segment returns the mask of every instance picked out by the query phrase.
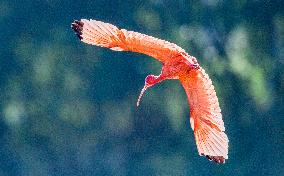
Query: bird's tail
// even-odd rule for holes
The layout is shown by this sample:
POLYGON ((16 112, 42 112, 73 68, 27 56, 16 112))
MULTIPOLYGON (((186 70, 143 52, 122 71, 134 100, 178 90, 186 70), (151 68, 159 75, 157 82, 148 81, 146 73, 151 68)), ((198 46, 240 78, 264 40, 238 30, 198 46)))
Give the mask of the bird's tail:
POLYGON ((80 40, 84 42, 85 43, 98 46, 109 48, 116 51, 122 51, 126 50, 126 46, 123 41, 125 37, 124 36, 123 32, 120 30, 115 26, 111 24, 102 22, 101 21, 81 19, 80 21, 76 20, 72 23, 71 27, 75 32, 80 40))

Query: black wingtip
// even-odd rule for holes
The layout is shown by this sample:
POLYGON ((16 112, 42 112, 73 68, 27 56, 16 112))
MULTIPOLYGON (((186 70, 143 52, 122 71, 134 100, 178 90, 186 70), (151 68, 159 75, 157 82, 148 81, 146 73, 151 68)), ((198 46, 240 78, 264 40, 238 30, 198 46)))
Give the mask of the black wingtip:
POLYGON ((202 153, 201 155, 205 156, 205 157, 211 161, 215 161, 216 163, 221 164, 225 163, 225 158, 222 156, 215 156, 205 155, 202 153))
POLYGON ((80 40, 82 40, 83 39, 82 34, 82 32, 84 24, 82 21, 75 20, 71 25, 71 27, 74 31, 80 40))
POLYGON ((212 156, 206 155, 206 158, 210 160, 212 160, 219 164, 221 164, 225 163, 225 158, 222 156, 212 156))

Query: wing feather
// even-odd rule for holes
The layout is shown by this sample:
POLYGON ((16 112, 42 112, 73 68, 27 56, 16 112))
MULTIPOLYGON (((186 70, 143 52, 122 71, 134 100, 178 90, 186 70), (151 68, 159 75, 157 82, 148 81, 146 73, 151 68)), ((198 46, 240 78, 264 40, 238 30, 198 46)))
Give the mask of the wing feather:
POLYGON ((72 27, 82 41, 88 44, 109 48, 116 51, 129 51, 141 53, 151 56, 162 62, 163 62, 170 58, 171 58, 181 54, 186 52, 180 47, 174 44, 167 41, 133 31, 128 31, 124 29, 119 29, 115 26, 111 24, 102 22, 90 19, 92 20, 81 19, 83 20, 72 22, 72 27))
POLYGON ((217 96, 211 81, 209 77, 201 67, 197 70, 191 70, 186 73, 180 77, 181 82, 187 94, 190 107, 190 121, 193 128, 196 141, 197 148, 200 155, 205 155, 208 159, 216 161, 218 163, 224 163, 226 158, 228 160, 228 140, 227 136, 224 132, 225 130, 224 123, 222 119, 222 115, 217 96))

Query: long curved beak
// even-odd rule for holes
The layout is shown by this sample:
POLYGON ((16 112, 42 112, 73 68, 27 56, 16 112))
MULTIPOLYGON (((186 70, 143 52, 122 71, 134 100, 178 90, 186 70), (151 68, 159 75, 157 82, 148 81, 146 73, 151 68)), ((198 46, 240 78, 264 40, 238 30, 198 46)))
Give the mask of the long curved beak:
POLYGON ((147 88, 151 87, 149 86, 145 84, 145 85, 141 91, 137 101, 137 108, 140 104, 140 100, 141 102, 142 97, 147 89, 147 88))

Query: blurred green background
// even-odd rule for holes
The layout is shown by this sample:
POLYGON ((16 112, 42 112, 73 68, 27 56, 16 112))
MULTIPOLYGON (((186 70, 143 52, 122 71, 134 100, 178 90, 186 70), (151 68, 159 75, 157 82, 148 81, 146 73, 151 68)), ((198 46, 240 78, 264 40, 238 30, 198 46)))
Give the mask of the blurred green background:
POLYGON ((284 175, 283 157, 284 151, 284 2, 280 1, 241 0, 237 1, 213 0, 190 1, 186 0, 119 0, 115 1, 107 0, 0 0, 0 7, 0 63, 0 99, 1 116, 0 121, 0 176, 15 176, 115 175, 226 175, 284 175), (198 155, 189 121, 189 109, 185 93, 179 82, 174 80, 163 82, 150 89, 143 98, 141 106, 136 109, 136 100, 148 74, 159 74, 161 67, 159 62, 147 56, 135 53, 117 52, 84 44, 77 39, 70 27, 74 19, 91 18, 115 24, 121 28, 137 31, 173 42, 185 49, 188 53, 196 57, 211 77, 216 88, 229 140, 229 158, 224 165, 217 165, 198 155))

